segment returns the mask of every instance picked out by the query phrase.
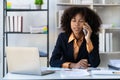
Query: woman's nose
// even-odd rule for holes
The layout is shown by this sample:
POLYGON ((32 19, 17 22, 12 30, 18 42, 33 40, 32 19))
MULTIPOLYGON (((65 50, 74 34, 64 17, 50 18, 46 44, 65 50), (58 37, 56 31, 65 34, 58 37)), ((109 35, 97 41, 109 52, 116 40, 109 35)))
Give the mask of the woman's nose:
POLYGON ((78 26, 79 24, 79 22, 76 22, 75 25, 78 26))

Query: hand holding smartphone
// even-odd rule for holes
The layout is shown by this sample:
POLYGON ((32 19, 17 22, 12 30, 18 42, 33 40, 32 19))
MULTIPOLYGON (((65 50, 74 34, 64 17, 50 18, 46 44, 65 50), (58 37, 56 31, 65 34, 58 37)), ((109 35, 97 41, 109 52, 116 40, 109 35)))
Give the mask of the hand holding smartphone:
POLYGON ((84 29, 83 28, 83 32, 85 36, 87 35, 87 31, 84 29))
POLYGON ((84 22, 83 27, 83 32, 86 37, 87 34, 87 30, 85 29, 86 25, 86 22, 84 22))
POLYGON ((83 25, 83 32, 85 36, 86 41, 88 42, 90 39, 92 32, 92 30, 90 26, 86 21, 83 25))

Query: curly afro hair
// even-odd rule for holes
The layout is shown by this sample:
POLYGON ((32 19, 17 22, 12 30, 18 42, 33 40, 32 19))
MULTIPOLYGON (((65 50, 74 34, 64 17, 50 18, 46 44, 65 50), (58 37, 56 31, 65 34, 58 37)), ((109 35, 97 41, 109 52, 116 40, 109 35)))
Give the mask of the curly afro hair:
POLYGON ((71 20, 75 15, 76 17, 76 14, 80 14, 84 17, 85 21, 89 24, 92 30, 92 33, 95 34, 99 32, 100 26, 102 22, 100 18, 97 14, 98 13, 96 13, 92 10, 90 8, 84 7, 71 7, 67 9, 66 9, 63 14, 61 18, 61 26, 62 28, 65 32, 66 33, 69 35, 70 35, 72 31, 71 28, 70 24, 71 20))

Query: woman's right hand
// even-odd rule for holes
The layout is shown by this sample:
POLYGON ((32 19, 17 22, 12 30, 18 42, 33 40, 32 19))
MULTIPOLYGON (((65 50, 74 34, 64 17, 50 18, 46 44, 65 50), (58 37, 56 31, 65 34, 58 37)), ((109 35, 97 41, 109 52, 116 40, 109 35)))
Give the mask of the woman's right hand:
POLYGON ((70 64, 70 68, 87 68, 91 65, 89 63, 88 65, 88 60, 86 59, 82 59, 77 63, 72 63, 70 64))

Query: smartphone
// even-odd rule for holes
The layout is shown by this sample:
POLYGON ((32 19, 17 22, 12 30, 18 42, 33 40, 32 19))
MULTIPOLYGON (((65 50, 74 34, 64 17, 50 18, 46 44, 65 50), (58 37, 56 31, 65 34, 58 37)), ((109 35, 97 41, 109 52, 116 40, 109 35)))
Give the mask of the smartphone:
POLYGON ((83 32, 85 36, 87 35, 87 31, 84 29, 83 28, 83 32))

